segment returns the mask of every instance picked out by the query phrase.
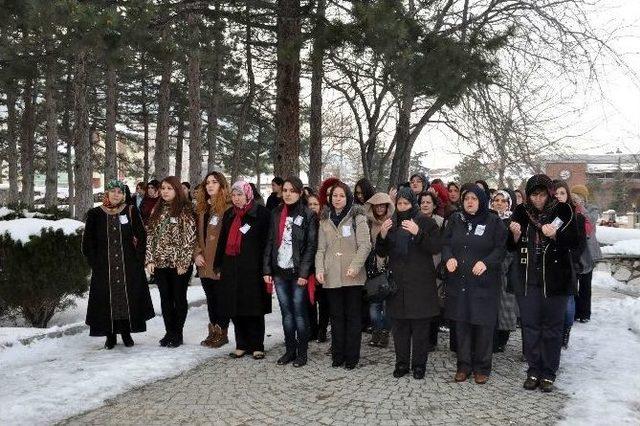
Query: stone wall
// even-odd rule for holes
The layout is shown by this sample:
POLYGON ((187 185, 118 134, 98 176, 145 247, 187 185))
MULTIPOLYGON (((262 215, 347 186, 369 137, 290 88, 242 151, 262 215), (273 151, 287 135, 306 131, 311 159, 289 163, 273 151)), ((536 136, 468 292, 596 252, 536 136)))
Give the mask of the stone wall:
POLYGON ((609 270, 613 277, 615 279, 623 283, 628 290, 636 293, 640 293, 640 258, 636 257, 615 257, 602 259, 599 263, 599 269, 609 270))

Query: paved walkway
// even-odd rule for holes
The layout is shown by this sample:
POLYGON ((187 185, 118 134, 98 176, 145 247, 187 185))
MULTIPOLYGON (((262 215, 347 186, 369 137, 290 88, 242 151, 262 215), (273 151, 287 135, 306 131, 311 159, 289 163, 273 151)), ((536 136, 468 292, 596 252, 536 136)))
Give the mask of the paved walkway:
POLYGON ((311 343, 309 365, 298 370, 292 366, 278 367, 275 362, 281 354, 281 348, 272 349, 265 360, 218 358, 173 378, 161 381, 121 395, 101 408, 67 420, 64 424, 225 424, 238 425, 277 424, 313 424, 336 425, 369 424, 409 425, 438 424, 552 424, 559 420, 561 410, 568 397, 560 392, 545 395, 538 391, 528 392, 521 387, 524 376, 524 365, 520 360, 519 330, 513 337, 505 353, 494 356, 494 370, 488 385, 477 385, 471 381, 459 384, 452 381, 455 370, 455 355, 444 348, 448 334, 442 334, 439 350, 430 354, 426 379, 419 381, 409 377, 398 379, 392 377, 394 358, 392 349, 373 349, 363 344, 363 355, 359 367, 353 371, 331 368, 329 356, 325 355, 328 344, 311 343))

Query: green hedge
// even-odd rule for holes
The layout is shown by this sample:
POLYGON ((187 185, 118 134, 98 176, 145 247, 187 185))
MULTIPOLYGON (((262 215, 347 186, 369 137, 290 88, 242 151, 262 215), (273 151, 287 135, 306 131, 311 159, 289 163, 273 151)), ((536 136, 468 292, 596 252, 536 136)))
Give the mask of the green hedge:
POLYGON ((7 311, 15 310, 35 327, 46 328, 49 321, 55 313, 72 305, 70 296, 81 296, 88 290, 88 277, 90 270, 81 252, 82 234, 65 235, 62 230, 42 229, 40 236, 31 236, 30 241, 24 244, 11 238, 8 233, 0 236, 0 302, 7 311))

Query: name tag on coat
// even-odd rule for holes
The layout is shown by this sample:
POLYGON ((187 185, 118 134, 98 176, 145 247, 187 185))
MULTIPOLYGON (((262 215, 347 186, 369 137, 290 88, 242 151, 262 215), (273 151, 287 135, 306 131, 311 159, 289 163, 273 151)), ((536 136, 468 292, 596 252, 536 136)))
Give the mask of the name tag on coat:
POLYGON ((178 222, 177 218, 173 217, 170 217, 169 223, 173 224, 177 224, 178 222))
POLYGON ((213 226, 217 226, 218 224, 218 216, 214 216, 216 215, 210 217, 209 224, 213 226))
POLYGON ((295 218, 294 223, 294 224, 298 226, 302 226, 304 218, 304 217, 299 215, 295 218))
POLYGON ((345 237, 350 237, 351 235, 351 226, 349 225, 343 225, 342 228, 342 236, 345 237))
POLYGON ((242 234, 245 234, 250 230, 251 226, 249 224, 245 224, 239 229, 242 234))
POLYGON ((486 225, 480 225, 480 224, 476 226, 474 233, 474 235, 481 236, 483 235, 485 231, 486 225))
POLYGON ((129 222, 128 217, 125 215, 119 215, 119 220, 122 225, 128 224, 129 222))

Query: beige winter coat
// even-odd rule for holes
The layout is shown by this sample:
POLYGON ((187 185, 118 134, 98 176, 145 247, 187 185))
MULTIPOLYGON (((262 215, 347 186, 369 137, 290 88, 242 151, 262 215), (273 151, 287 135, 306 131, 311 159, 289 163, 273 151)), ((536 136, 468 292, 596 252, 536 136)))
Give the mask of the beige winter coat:
MULTIPOLYGON (((364 207, 367 218, 370 225, 370 232, 372 245, 375 246, 376 240, 379 233, 380 233, 382 224, 389 218, 393 216, 395 209, 393 202, 388 194, 383 192, 377 192, 365 203, 364 207), (376 218, 373 211, 373 205, 386 204, 387 206, 387 211, 385 216, 381 219, 376 218)), ((377 265, 378 268, 382 268, 385 262, 385 258, 376 255, 377 265)))
POLYGON ((364 211, 361 206, 354 205, 337 228, 329 217, 330 211, 327 206, 322 212, 318 235, 318 247, 315 259, 316 274, 323 273, 325 282, 323 287, 329 289, 350 286, 361 286, 365 284, 366 276, 364 265, 371 248, 369 229, 364 211), (351 279, 346 275, 349 268, 357 271, 357 275, 351 279))

